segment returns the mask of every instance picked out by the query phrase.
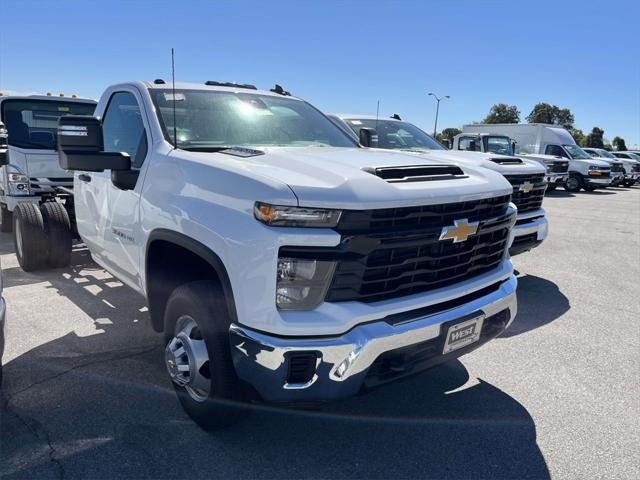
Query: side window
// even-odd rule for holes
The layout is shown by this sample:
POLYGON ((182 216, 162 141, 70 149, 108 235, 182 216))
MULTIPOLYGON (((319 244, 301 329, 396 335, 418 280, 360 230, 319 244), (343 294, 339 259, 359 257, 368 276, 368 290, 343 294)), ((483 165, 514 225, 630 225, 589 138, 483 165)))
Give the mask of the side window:
POLYGON ((475 151, 479 151, 480 147, 478 141, 475 137, 460 137, 459 142, 458 150, 475 151))
POLYGON ((569 158, 563 148, 557 145, 547 145, 546 149, 545 150, 545 154, 550 155, 557 156, 565 158, 569 158))
POLYGON ((106 110, 103 121, 104 150, 108 152, 125 152, 130 155, 133 167, 140 168, 147 154, 147 140, 141 115, 140 108, 134 95, 128 92, 117 92, 112 95, 106 110))

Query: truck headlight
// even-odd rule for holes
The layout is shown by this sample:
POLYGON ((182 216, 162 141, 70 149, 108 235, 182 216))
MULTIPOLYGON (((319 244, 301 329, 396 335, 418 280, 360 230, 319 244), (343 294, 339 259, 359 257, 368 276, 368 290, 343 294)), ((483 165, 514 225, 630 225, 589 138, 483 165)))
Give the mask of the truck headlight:
POLYGON ((282 257, 278 259, 276 293, 276 303, 278 308, 288 310, 311 310, 323 302, 325 296, 335 269, 336 262, 282 257))
POLYGON ((9 192, 10 195, 30 195, 29 177, 21 173, 9 172, 7 176, 9 192))
POLYGON ((282 206, 272 205, 260 202, 256 202, 254 208, 254 214, 255 218, 264 223, 271 226, 296 227, 331 228, 336 227, 341 215, 341 210, 300 207, 282 206))

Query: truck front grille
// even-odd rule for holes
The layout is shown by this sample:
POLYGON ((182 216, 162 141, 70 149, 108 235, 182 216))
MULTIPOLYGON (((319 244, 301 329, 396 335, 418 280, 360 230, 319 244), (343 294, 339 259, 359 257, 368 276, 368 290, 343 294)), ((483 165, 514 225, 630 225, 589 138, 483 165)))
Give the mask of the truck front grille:
POLYGON ((512 202, 517 206, 519 214, 522 213, 537 210, 542 206, 546 185, 544 178, 545 174, 537 174, 533 175, 528 174, 524 175, 505 175, 505 177, 513 186, 512 202))
POLYGON ((550 172, 553 173, 564 173, 568 172, 569 166, 569 162, 555 161, 551 166, 550 172))
POLYGON ((621 164, 612 164, 611 167, 611 172, 622 172, 624 171, 623 164, 619 163, 621 164))
POLYGON ((343 236, 339 248, 340 254, 334 276, 326 297, 328 302, 351 301, 372 302, 424 292, 452 285, 496 268, 502 260, 506 249, 510 228, 514 221, 513 215, 508 213, 509 195, 460 203, 389 209, 361 211, 345 211, 336 230, 343 236), (444 227, 452 226, 455 220, 479 221, 477 233, 458 243, 439 239, 444 227))
POLYGON ((633 165, 632 170, 634 172, 640 172, 640 164, 635 164, 637 165, 633 165))

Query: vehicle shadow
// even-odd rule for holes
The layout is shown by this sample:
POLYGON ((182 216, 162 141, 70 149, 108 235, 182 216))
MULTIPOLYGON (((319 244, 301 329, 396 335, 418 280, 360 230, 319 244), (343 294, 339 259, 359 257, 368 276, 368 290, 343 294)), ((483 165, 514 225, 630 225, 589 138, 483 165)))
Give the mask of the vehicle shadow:
POLYGON ((560 317, 571 308, 569 300, 560 290, 556 284, 546 279, 531 275, 525 275, 518 278, 517 296, 518 300, 518 313, 512 324, 499 338, 509 338, 538 328, 548 324, 560 317))
POLYGON ((575 197, 575 194, 571 192, 564 190, 557 189, 552 191, 546 191, 545 196, 551 197, 564 198, 568 198, 575 197))
MULTIPOLYGON (((210 434, 199 429, 181 409, 163 367, 163 347, 160 335, 152 332, 141 297, 86 260, 86 252, 76 252, 71 267, 41 274, 52 287, 90 317, 94 323, 92 331, 72 332, 31 350, 5 364, 0 439, 0 476, 9 479, 58 477, 111 478, 211 478, 283 477, 399 478, 549 478, 548 468, 538 447, 534 422, 525 408, 509 394, 480 379, 471 379, 461 361, 454 361, 424 373, 347 400, 331 404, 320 411, 308 411, 250 407, 244 420, 234 427, 210 434)), ((10 272, 9 277, 18 278, 17 272, 10 272)))
POLYGON ((609 191, 610 187, 607 187, 607 190, 602 190, 584 191, 580 192, 583 194, 590 195, 602 196, 603 195, 613 195, 617 192, 613 191, 609 191))

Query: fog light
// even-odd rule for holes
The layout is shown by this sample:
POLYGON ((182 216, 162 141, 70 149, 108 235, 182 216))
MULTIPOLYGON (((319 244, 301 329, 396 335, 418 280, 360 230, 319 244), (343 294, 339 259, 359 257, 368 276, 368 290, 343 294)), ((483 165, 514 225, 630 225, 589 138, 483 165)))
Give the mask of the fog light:
POLYGON ((335 267, 335 262, 290 258, 279 258, 277 269, 276 302, 278 308, 293 310, 309 310, 315 308, 323 301, 335 267))

